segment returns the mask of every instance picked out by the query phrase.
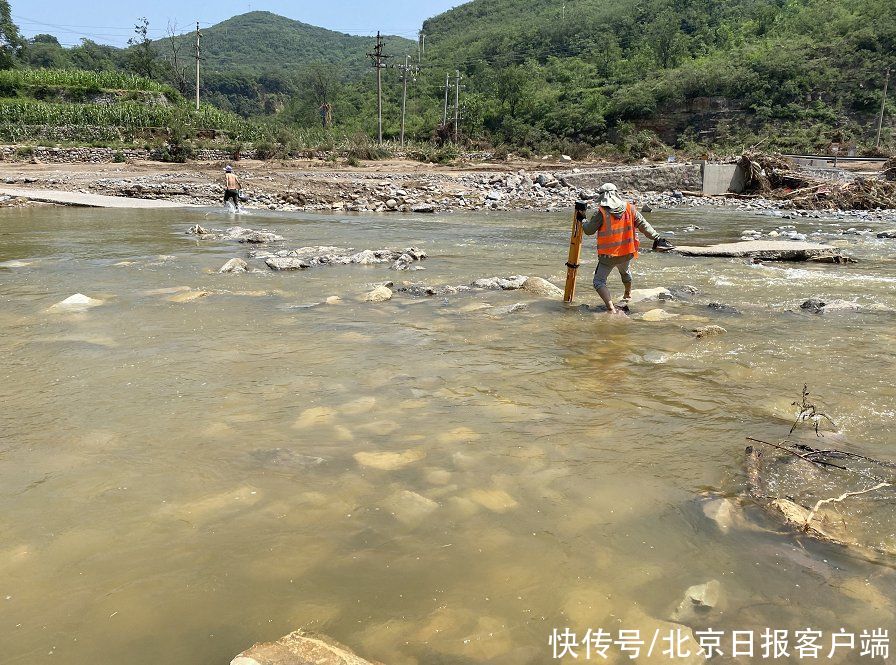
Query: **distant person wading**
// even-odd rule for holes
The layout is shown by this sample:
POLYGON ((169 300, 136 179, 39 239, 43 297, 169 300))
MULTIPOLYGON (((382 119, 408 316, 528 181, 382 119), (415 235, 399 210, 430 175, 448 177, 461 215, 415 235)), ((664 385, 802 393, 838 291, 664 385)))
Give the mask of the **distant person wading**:
POLYGON ((597 234, 598 265, 595 271, 593 282, 594 287, 606 306, 609 313, 617 313, 618 309, 613 302, 606 282, 613 269, 618 269, 622 279, 624 290, 622 309, 627 309, 627 301, 631 298, 632 282, 631 263, 638 255, 639 243, 637 237, 637 229, 653 241, 653 249, 657 251, 667 251, 673 248, 672 244, 662 238, 644 218, 632 203, 626 201, 620 196, 615 184, 607 183, 600 187, 599 207, 589 221, 584 221, 585 212, 580 212, 584 234, 591 235, 597 234))
POLYGON ((230 165, 225 166, 225 181, 224 204, 226 205, 228 200, 232 200, 235 209, 239 211, 239 189, 241 188, 241 184, 230 165))

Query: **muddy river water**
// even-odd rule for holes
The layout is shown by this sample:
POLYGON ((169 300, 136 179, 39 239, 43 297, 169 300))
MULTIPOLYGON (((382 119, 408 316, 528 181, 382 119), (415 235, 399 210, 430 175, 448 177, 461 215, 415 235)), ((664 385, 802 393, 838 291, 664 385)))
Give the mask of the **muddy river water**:
MULTIPOLYGON (((273 640, 299 627, 326 634, 384 663, 551 663, 553 629, 650 629, 670 617, 688 587, 717 579, 721 592, 716 606, 685 623, 696 630, 814 630, 855 632, 858 650, 839 662, 859 662, 858 633, 882 627, 893 633, 896 586, 892 566, 793 534, 743 500, 745 436, 775 440, 787 434, 804 382, 840 427, 836 445, 877 457, 896 458, 896 314, 884 311, 807 314, 798 308, 807 297, 836 298, 896 310, 896 241, 840 232, 869 225, 853 220, 793 220, 716 210, 655 212, 651 223, 694 245, 739 238, 742 230, 795 224, 798 231, 840 241, 859 262, 851 265, 766 264, 645 253, 635 265, 636 287, 696 288, 671 302, 634 304, 632 316, 614 317, 513 291, 483 291, 422 299, 400 293, 379 305, 359 300, 374 282, 411 280, 460 285, 487 276, 538 275, 562 284, 569 232, 566 214, 406 216, 341 216, 259 213, 239 219, 203 210, 117 211, 34 207, 0 214, 0 663, 224 663, 254 642, 273 640), (184 233, 193 224, 221 228, 237 223, 285 235, 288 246, 331 245, 361 249, 417 245, 430 253, 422 271, 394 272, 387 265, 318 267, 298 273, 264 272, 230 275, 215 272, 229 257, 246 257, 246 246, 224 241, 197 241, 184 233), (723 496, 736 507, 725 529, 705 514, 706 503, 723 496), (46 311, 75 292, 103 302, 85 311, 46 311), (689 330, 707 324, 722 325, 728 334, 697 341, 689 330), (636 315, 657 306, 679 317, 643 322, 636 315), (177 303, 178 286, 209 291, 206 297, 177 303), (739 312, 707 308, 711 301, 739 312)), ((586 242, 576 301, 595 305, 593 247, 586 242)))

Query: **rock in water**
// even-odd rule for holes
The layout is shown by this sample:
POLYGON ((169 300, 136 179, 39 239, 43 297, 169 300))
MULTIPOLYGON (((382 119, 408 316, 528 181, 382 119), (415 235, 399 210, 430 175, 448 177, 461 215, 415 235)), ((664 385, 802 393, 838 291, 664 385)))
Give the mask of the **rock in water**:
POLYGON ((632 290, 629 302, 634 303, 652 300, 670 300, 674 299, 673 294, 667 289, 663 287, 650 289, 636 289, 632 290))
POLYGON ((247 272, 248 268, 248 265, 246 261, 240 258, 233 258, 229 260, 220 268, 219 273, 240 273, 247 272))
POLYGON ((706 614, 718 605, 721 591, 720 583, 716 580, 712 580, 706 583, 689 587, 686 591, 682 600, 672 614, 671 619, 676 622, 691 623, 700 616, 706 614))
POLYGON ((563 296, 563 290, 553 284, 542 278, 533 276, 525 280, 520 289, 540 296, 553 298, 563 296))
POLYGON ((698 339, 706 337, 725 334, 727 330, 720 326, 714 325, 707 325, 692 330, 692 331, 698 339))
POLYGON ((366 294, 364 300, 367 302, 372 302, 376 303, 388 301, 392 298, 393 293, 391 289, 384 285, 381 285, 366 294))
POLYGON ((283 257, 270 257, 265 260, 266 265, 273 270, 282 271, 307 269, 312 265, 306 261, 297 258, 283 257))
POLYGON ((677 314, 667 312, 664 310, 657 308, 658 309, 653 309, 646 312, 641 316, 642 320, 652 322, 663 321, 679 317, 677 314))
POLYGON ((256 644, 233 659, 230 665, 380 665, 358 656, 346 646, 324 636, 313 635, 299 630, 285 636, 274 642, 256 644))
POLYGON ((401 453, 384 451, 374 452, 359 452, 354 454, 354 458, 360 465, 386 471, 391 471, 400 469, 425 458, 425 452, 418 449, 412 449, 401 453))
POLYGON ((77 293, 53 305, 47 310, 53 312, 81 312, 96 306, 102 305, 104 301, 98 299, 94 299, 80 293, 77 293))

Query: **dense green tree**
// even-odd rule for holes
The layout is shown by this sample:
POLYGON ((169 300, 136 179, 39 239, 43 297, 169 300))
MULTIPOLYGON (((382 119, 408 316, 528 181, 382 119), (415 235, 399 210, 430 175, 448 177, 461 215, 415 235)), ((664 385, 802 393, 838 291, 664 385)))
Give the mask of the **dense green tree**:
POLYGON ((24 41, 19 32, 18 28, 12 20, 9 0, 0 0, 0 69, 8 69, 13 66, 24 45, 24 41))

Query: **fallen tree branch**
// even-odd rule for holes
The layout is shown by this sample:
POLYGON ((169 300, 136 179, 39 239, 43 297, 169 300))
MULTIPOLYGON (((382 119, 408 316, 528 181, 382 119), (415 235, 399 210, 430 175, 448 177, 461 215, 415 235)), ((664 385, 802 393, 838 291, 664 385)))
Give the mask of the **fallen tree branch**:
POLYGON ((802 527, 802 531, 806 531, 809 527, 809 525, 819 508, 823 505, 828 503, 841 502, 847 498, 853 496, 863 495, 886 487, 890 487, 891 483, 882 482, 874 486, 861 491, 847 492, 838 497, 819 500, 809 512, 805 522, 802 527))
POLYGON ((801 454, 783 445, 769 442, 750 437, 746 437, 747 440, 776 448, 804 460, 809 463, 824 466, 828 466, 847 471, 850 469, 826 461, 811 459, 809 456, 801 454))

